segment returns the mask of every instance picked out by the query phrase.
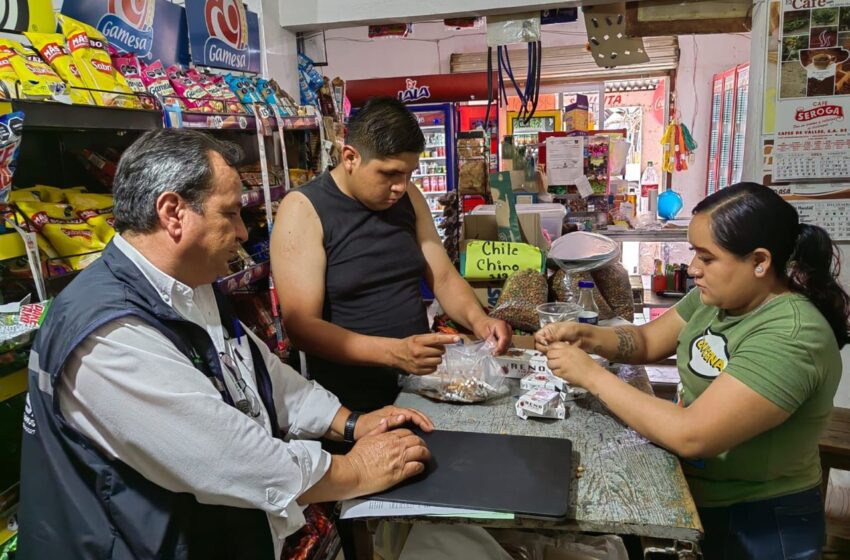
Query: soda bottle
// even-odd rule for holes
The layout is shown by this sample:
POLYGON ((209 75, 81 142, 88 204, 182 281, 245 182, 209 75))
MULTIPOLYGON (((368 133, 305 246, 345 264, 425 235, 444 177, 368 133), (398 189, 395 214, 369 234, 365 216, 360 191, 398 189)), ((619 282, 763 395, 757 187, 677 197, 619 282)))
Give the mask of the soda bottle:
POLYGON ((594 285, 593 281, 579 281, 580 294, 578 303, 581 308, 578 318, 579 323, 598 325, 599 309, 595 301, 593 293, 594 285))

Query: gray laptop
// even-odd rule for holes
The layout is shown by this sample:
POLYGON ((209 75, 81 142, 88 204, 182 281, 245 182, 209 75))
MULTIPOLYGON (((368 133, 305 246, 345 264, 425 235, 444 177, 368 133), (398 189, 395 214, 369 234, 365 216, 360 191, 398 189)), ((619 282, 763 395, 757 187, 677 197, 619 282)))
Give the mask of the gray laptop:
POLYGON ((572 478, 572 443, 567 439, 445 431, 435 431, 429 434, 418 432, 430 450, 432 455, 424 473, 388 490, 371 496, 371 499, 449 507, 513 513, 520 516, 560 520, 568 516, 570 483, 572 478))

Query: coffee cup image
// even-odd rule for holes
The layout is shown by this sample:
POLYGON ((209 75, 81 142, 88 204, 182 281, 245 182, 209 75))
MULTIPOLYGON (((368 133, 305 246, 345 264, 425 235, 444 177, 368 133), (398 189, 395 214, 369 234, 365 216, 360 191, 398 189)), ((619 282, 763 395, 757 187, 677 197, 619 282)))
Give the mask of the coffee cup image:
POLYGON ((825 70, 834 64, 840 64, 847 60, 850 53, 848 50, 838 47, 824 49, 805 49, 800 52, 800 61, 803 66, 812 70, 825 70))

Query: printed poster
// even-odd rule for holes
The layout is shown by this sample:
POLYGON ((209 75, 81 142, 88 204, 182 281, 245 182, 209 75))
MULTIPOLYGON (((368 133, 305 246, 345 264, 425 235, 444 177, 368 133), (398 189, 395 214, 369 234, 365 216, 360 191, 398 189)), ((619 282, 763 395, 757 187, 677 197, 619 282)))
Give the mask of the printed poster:
POLYGON ((773 180, 777 182, 835 180, 850 177, 850 158, 845 157, 850 149, 850 47, 850 0, 783 0, 779 36, 777 84, 778 97, 775 109, 775 136, 773 150, 773 180))
POLYGON ((193 62, 198 65, 255 73, 261 72, 260 40, 258 15, 246 10, 241 0, 186 0, 186 9, 193 62))

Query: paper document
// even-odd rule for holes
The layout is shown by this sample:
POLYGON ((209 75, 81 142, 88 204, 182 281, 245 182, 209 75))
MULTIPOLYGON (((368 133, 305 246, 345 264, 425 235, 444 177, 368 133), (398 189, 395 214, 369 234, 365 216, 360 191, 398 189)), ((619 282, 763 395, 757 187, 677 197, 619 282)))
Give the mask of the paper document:
POLYGON ((509 513, 489 512, 485 511, 446 507, 430 506, 418 504, 372 500, 347 500, 342 503, 340 515, 340 519, 350 519, 368 517, 432 516, 455 517, 464 517, 478 519, 513 519, 514 515, 509 513))
POLYGON ((573 185, 580 176, 584 176, 584 137, 549 137, 546 142, 546 167, 547 177, 550 185, 573 185))

